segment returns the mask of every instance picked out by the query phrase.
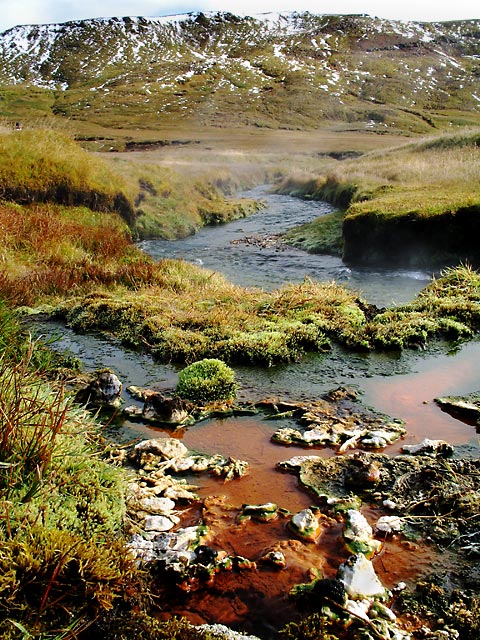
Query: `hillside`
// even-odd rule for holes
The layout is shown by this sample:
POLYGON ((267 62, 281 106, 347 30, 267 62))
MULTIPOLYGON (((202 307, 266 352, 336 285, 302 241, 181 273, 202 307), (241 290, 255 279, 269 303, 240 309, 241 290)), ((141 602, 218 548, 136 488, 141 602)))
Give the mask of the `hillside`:
POLYGON ((307 129, 330 123, 358 130, 430 133, 436 128, 480 124, 480 20, 439 23, 406 23, 356 15, 345 16, 285 13, 240 17, 227 13, 201 13, 163 18, 109 18, 34 26, 19 26, 0 34, 0 115, 10 119, 55 115, 99 125, 119 128, 130 126, 144 129, 181 123, 191 126, 252 126, 272 128, 307 129))

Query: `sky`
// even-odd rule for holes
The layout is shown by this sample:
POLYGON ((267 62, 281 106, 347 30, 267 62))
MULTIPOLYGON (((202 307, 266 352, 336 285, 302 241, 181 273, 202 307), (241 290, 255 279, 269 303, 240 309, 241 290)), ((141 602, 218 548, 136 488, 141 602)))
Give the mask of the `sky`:
POLYGON ((162 0, 92 0, 0 0, 0 32, 16 25, 54 23, 98 17, 127 16, 161 16, 200 11, 228 11, 240 15, 253 15, 258 13, 282 11, 308 11, 318 14, 332 14, 359 13, 391 19, 421 21, 444 21, 448 20, 480 18, 480 8, 476 0, 382 0, 241 0, 162 0))

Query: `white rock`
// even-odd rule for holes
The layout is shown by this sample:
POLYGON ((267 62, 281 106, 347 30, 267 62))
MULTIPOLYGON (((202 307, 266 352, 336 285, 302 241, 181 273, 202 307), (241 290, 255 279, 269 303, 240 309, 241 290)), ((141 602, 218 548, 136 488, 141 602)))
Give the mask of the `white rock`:
POLYGON ((371 606, 371 601, 367 599, 356 601, 348 599, 346 602, 345 607, 351 614, 365 620, 369 620, 368 612, 371 606))
POLYGON ((384 595, 386 591, 376 574, 371 561, 366 558, 362 553, 358 555, 352 556, 345 562, 341 564, 338 570, 338 579, 343 583, 348 594, 353 597, 358 598, 362 598, 380 596, 384 595))
POLYGON ((123 409, 123 411, 127 416, 132 417, 140 417, 142 414, 142 408, 138 407, 134 405, 129 405, 123 409))
POLYGON ((372 436, 370 437, 366 437, 361 440, 361 444, 366 447, 377 449, 381 448, 385 448, 389 443, 386 439, 378 436, 372 436))
POLYGON ((127 544, 127 548, 131 550, 135 558, 139 558, 145 562, 149 562, 154 560, 156 556, 154 549, 154 544, 152 541, 146 540, 138 534, 134 534, 131 539, 130 543, 127 544))
POLYGON ((188 551, 192 547, 199 541, 204 534, 202 528, 193 526, 182 529, 176 532, 175 536, 175 540, 173 544, 172 549, 179 551, 188 551))
POLYGON ((367 520, 359 510, 349 509, 346 515, 346 525, 344 533, 344 537, 351 540, 356 540, 364 542, 370 542, 373 537, 373 531, 367 520))
POLYGON ((381 516, 378 520, 375 526, 376 531, 382 532, 388 534, 397 533, 401 531, 403 527, 403 519, 397 516, 381 516))
POLYGON ((163 458, 167 460, 186 457, 188 453, 188 449, 180 440, 173 438, 160 438, 156 439, 145 440, 135 445, 135 451, 149 453, 163 458))
POLYGON ((330 440, 330 435, 325 431, 321 429, 316 428, 305 431, 302 438, 306 443, 315 442, 321 442, 330 440))
POLYGON ((318 520, 314 513, 308 508, 297 513, 292 516, 291 521, 293 525, 301 534, 309 532, 316 531, 318 527, 318 520))
POLYGON ((161 532, 168 531, 175 526, 172 516, 168 517, 161 515, 153 515, 145 518, 144 529, 149 532, 154 531, 161 532))
POLYGON ((184 457, 173 459, 172 462, 171 469, 175 472, 184 472, 190 470, 194 466, 195 462, 195 458, 191 456, 184 457))
POLYGON ((169 498, 155 497, 145 497, 140 500, 138 504, 140 509, 147 512, 154 514, 159 514, 168 515, 175 507, 175 502, 169 498))
MULTIPOLYGON (((379 438, 387 442, 387 443, 391 443, 396 440, 401 432, 397 431, 389 431, 382 429, 374 429, 376 430, 369 431, 366 438, 379 438)), ((364 442, 363 438, 361 442, 364 442)))
POLYGON ((213 625, 204 624, 194 628, 207 631, 209 635, 210 635, 217 640, 260 640, 257 636, 246 635, 240 632, 236 632, 223 625, 219 624, 211 624, 213 625))
POLYGON ((397 505, 394 501, 390 500, 386 499, 388 500, 384 500, 382 504, 383 504, 384 507, 392 510, 396 509, 397 505))
POLYGON ((279 462, 277 466, 288 469, 295 469, 301 467, 303 463, 310 460, 314 461, 322 458, 318 456, 310 455, 312 456, 297 456, 293 457, 287 461, 279 462))

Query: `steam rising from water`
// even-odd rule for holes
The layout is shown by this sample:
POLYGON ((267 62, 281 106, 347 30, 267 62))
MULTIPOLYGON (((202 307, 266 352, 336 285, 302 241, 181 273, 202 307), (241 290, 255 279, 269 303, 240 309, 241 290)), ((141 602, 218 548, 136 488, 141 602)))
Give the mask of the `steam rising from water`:
POLYGON ((274 241, 275 237, 291 228, 311 221, 334 210, 333 206, 325 202, 306 201, 284 195, 270 194, 265 187, 259 187, 240 195, 264 201, 267 208, 247 218, 230 223, 221 227, 205 228, 193 236, 178 241, 150 240, 141 242, 139 247, 156 259, 171 257, 184 259, 222 273, 235 284, 248 287, 256 286, 269 291, 288 282, 302 282, 306 276, 319 281, 336 281, 359 291, 370 302, 382 307, 409 302, 430 281, 431 273, 401 269, 385 270, 347 267, 338 256, 311 254, 287 245, 280 245, 274 241))

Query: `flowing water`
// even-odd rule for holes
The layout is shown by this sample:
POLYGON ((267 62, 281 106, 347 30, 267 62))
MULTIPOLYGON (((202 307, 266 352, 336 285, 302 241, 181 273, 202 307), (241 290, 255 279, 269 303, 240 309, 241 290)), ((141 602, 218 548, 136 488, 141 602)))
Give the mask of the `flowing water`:
MULTIPOLYGON (((306 545, 291 540, 282 521, 266 524, 238 522, 228 504, 238 508, 244 503, 258 504, 273 501, 293 512, 312 504, 313 499, 300 489, 294 476, 276 471, 276 463, 305 451, 273 444, 269 439, 279 424, 256 417, 241 417, 209 421, 176 432, 122 419, 110 425, 110 434, 119 441, 175 435, 190 448, 208 453, 220 453, 250 462, 249 476, 223 485, 218 479, 200 476, 193 479, 202 497, 220 495, 211 515, 217 547, 256 560, 276 541, 287 556, 288 571, 262 569, 218 576, 212 589, 171 597, 164 615, 185 614, 194 622, 221 622, 266 638, 274 637, 274 629, 296 615, 286 595, 293 584, 305 581, 308 567, 316 566, 328 577, 333 577, 341 558, 340 527, 327 529, 317 545, 306 545)), ((353 354, 335 346, 330 353, 308 355, 302 362, 265 369, 237 367, 241 399, 258 400, 267 397, 314 400, 324 392, 342 384, 358 389, 363 403, 406 422, 407 434, 403 442, 388 448, 388 453, 397 454, 401 444, 418 442, 426 437, 445 439, 458 446, 461 452, 478 456, 478 441, 475 426, 456 420, 440 410, 433 400, 438 395, 464 394, 480 388, 480 341, 473 341, 458 347, 442 344, 427 352, 409 352, 401 354, 353 354)), ((289 281, 300 281, 306 276, 323 280, 333 279, 359 290, 367 300, 381 306, 411 300, 431 277, 428 273, 397 270, 388 271, 349 269, 337 258, 309 254, 290 248, 243 242, 246 237, 265 238, 330 211, 330 205, 269 194, 262 188, 244 195, 265 199, 266 208, 254 216, 220 227, 204 229, 195 236, 173 242, 153 240, 140 243, 141 248, 156 258, 180 257, 221 272, 239 285, 271 289, 289 281)), ((146 355, 125 350, 115 342, 98 336, 77 335, 57 324, 36 325, 40 333, 58 332, 57 349, 67 349, 80 357, 86 371, 107 366, 118 373, 126 389, 130 384, 167 389, 176 385, 177 367, 155 363, 146 355)), ((390 542, 375 563, 377 574, 388 588, 401 580, 412 581, 446 560, 446 556, 437 557, 429 548, 413 545, 406 550, 399 542, 390 542)), ((196 522, 200 516, 194 509, 183 514, 187 524, 196 522)), ((309 454, 334 455, 331 450, 309 449, 309 454)), ((125 402, 134 402, 124 390, 125 402)), ((373 522, 376 514, 366 513, 373 522)))
POLYGON ((259 187, 240 195, 262 201, 266 204, 265 209, 249 217, 218 227, 206 227, 193 236, 178 241, 147 240, 140 243, 141 248, 156 259, 167 257, 181 258, 225 274, 230 281, 242 286, 257 286, 269 291, 287 282, 300 282, 307 276, 313 279, 328 281, 334 280, 361 292, 368 301, 379 306, 389 306, 410 301, 428 282, 432 273, 421 271, 350 268, 343 263, 340 257, 311 254, 286 245, 265 246, 252 240, 269 238, 296 226, 313 220, 334 210, 332 206, 323 202, 307 201, 284 195, 272 194, 264 187, 259 187))

